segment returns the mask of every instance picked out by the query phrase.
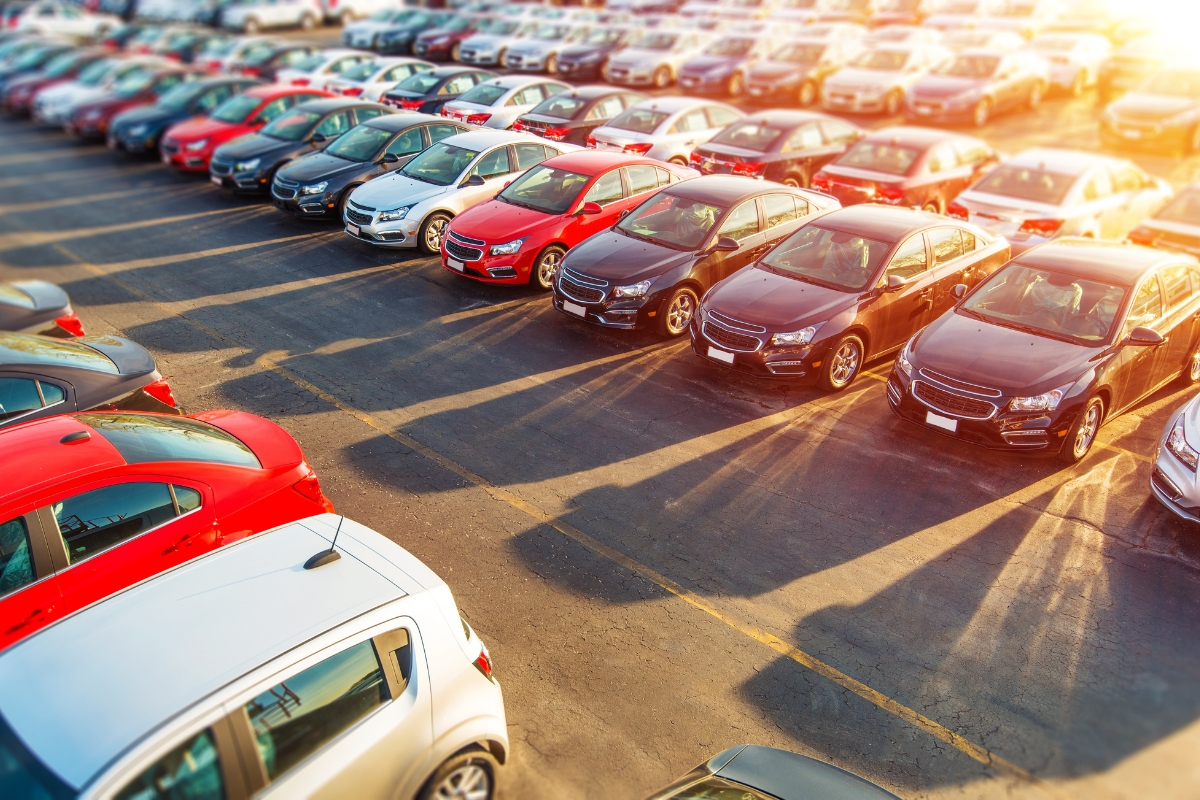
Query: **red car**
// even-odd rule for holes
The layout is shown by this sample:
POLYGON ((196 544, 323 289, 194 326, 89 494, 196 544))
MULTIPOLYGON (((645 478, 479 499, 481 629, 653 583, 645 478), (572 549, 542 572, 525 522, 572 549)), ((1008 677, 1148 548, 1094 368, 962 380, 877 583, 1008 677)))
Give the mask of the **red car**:
POLYGON ((105 137, 112 119, 121 113, 133 108, 152 104, 168 91, 180 83, 198 75, 176 67, 160 67, 140 70, 119 81, 109 93, 96 100, 82 104, 74 110, 71 120, 66 127, 71 132, 88 139, 101 139, 105 137))
POLYGON ((999 162, 999 156, 990 146, 979 138, 944 130, 912 126, 897 126, 872 131, 813 176, 810 188, 833 195, 845 206, 871 202, 919 208, 943 215, 953 199, 999 162))
POLYGON ((211 411, 186 417, 120 412, 59 415, 0 430, 0 560, 0 649, 63 617, 147 578, 217 548, 284 523, 334 510, 295 440, 276 424, 246 412, 211 411))
POLYGON ((5 102, 9 111, 15 114, 25 116, 29 114, 34 96, 41 90, 65 81, 75 79, 82 69, 99 59, 108 55, 105 50, 90 50, 69 52, 52 59, 45 68, 33 74, 15 78, 7 84, 5 92, 5 102))
POLYGON ((206 117, 195 117, 172 126, 163 135, 160 146, 160 152, 163 162, 181 170, 207 173, 213 151, 221 145, 237 137, 255 132, 287 110, 300 103, 333 95, 317 89, 276 85, 269 85, 254 88, 227 100, 206 117))
POLYGON ((443 267, 455 273, 489 283, 512 284, 533 283, 548 291, 559 262, 570 248, 616 223, 623 212, 630 210, 663 186, 698 176, 698 172, 686 167, 622 153, 589 150, 572 152, 543 161, 512 182, 493 199, 466 210, 452 220, 442 244, 443 267))

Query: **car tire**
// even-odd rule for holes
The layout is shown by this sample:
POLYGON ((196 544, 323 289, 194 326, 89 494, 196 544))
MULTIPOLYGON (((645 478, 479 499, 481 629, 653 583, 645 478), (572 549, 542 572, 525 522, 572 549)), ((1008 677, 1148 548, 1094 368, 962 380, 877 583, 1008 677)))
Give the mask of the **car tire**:
POLYGON ((1104 403, 1100 397, 1094 396, 1087 401, 1075 422, 1069 430, 1057 455, 1058 459, 1067 464, 1075 464, 1084 458, 1090 450, 1104 418, 1104 403))
POLYGON ((688 160, 682 157, 676 156, 668 159, 668 162, 676 165, 685 167, 689 166, 688 160))
POLYGON ((854 381, 861 370, 865 356, 865 348, 861 338, 850 333, 838 340, 829 350, 825 357, 819 377, 819 387, 828 392, 836 392, 844 390, 854 381))
POLYGON ((944 212, 940 198, 936 198, 927 202, 922 206, 922 210, 936 214, 944 214, 944 212))
POLYGON ((806 170, 802 169, 796 172, 790 173, 783 178, 781 182, 785 185, 795 188, 809 188, 811 180, 806 170))
POLYGON ((671 83, 672 77, 670 68, 664 65, 655 69, 652 79, 653 86, 657 89, 664 89, 671 83))
POLYGON ((547 57, 544 63, 544 71, 550 75, 556 75, 558 70, 557 59, 556 54, 552 53, 547 56, 547 57))
POLYGON ((316 18, 310 13, 306 13, 301 19, 301 24, 300 26, 302 30, 309 31, 313 30, 316 26, 316 18))
POLYGON ((450 758, 439 767, 422 788, 418 796, 418 800, 443 800, 447 798, 470 797, 479 797, 483 800, 492 800, 495 795, 496 786, 497 762, 490 754, 481 749, 466 751, 450 758))
POLYGON ((1183 386, 1191 386, 1200 383, 1200 349, 1197 349, 1190 357, 1187 364, 1181 373, 1178 379, 1178 383, 1183 386))
POLYGON ((991 113, 991 102, 985 98, 978 101, 972 110, 971 118, 972 124, 976 127, 983 127, 989 121, 991 113))
POLYGON ((435 212, 427 217, 419 227, 418 236, 418 244, 420 251, 426 255, 439 255, 441 250, 441 243, 450 222, 450 216, 442 212, 435 212))
POLYGON ((243 32, 247 35, 255 35, 259 33, 261 29, 259 21, 253 17, 248 17, 243 24, 243 32))
POLYGON ((695 291, 690 286, 679 286, 663 302, 658 310, 657 319, 657 326, 659 334, 668 338, 675 338, 684 334, 687 330, 692 318, 698 309, 699 299, 695 291))
POLYGON ((452 46, 449 53, 450 60, 458 62, 460 58, 460 49, 461 51, 460 43, 456 42, 452 46))
POLYGON ((730 77, 726 88, 729 96, 735 98, 739 97, 745 93, 746 88, 744 76, 739 72, 734 72, 730 77))
POLYGON ((900 113, 903 97, 902 93, 897 89, 892 89, 886 96, 884 102, 884 112, 886 116, 893 117, 900 113))
POLYGON ((1033 111, 1040 107, 1045 93, 1045 88, 1043 84, 1039 82, 1032 86, 1026 101, 1026 106, 1028 110, 1033 111))
POLYGON ((530 271, 529 283, 541 290, 548 291, 552 290, 554 276, 566 252, 562 247, 553 245, 547 247, 539 254, 530 271))
POLYGON ((363 184, 354 184, 347 187, 342 193, 339 198, 335 208, 336 218, 339 223, 344 223, 346 207, 350 196, 355 189, 359 188, 363 184))
POLYGON ((811 106, 816 102, 818 93, 816 85, 813 81, 807 80, 802 83, 798 93, 798 103, 801 108, 811 106))
POLYGON ((1193 154, 1200 153, 1200 124, 1197 124, 1190 132, 1188 139, 1188 152, 1193 154))

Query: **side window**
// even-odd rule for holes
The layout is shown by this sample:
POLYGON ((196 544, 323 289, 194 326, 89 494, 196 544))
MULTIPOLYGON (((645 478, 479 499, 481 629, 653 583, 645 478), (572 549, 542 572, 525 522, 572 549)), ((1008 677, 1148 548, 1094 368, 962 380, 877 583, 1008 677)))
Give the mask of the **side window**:
POLYGON ((709 125, 708 119, 703 108, 695 109, 685 114, 675 122, 667 133, 681 133, 699 131, 707 129, 709 125))
POLYGON ((673 175, 667 170, 660 167, 656 167, 658 177, 659 185, 664 186, 669 185, 673 179, 673 175))
POLYGON ((507 106, 528 105, 535 105, 545 99, 542 86, 536 85, 527 88, 516 94, 506 103, 507 106))
POLYGON ((1189 284, 1189 271, 1187 265, 1175 265, 1164 268, 1161 273, 1162 282, 1166 296, 1166 301, 1171 309, 1175 309, 1187 303, 1193 294, 1189 284))
POLYGON ((759 232, 759 222, 756 201, 750 200, 743 203, 731 212, 719 231, 719 236, 728 236, 738 241, 742 241, 759 232))
POLYGON ((716 128, 722 128, 727 126, 740 119, 740 115, 733 110, 719 106, 707 106, 706 111, 709 121, 709 127, 716 128))
POLYGON ((65 543, 69 562, 75 563, 119 544, 174 518, 177 512, 171 489, 167 484, 150 482, 130 482, 107 486, 79 494, 52 505, 52 510, 65 543))
POLYGON ((659 169, 650 165, 635 165, 625 168, 630 187, 630 194, 634 195, 657 188, 659 184, 659 169))
POLYGON ((1146 182, 1137 170, 1127 166, 1123 166, 1114 169, 1113 181, 1116 192, 1140 191, 1144 186, 1146 182))
POLYGON ((605 120, 613 118, 623 110, 623 104, 620 96, 613 96, 603 100, 595 105, 588 113, 586 117, 587 121, 605 120))
POLYGON ((958 163, 963 166, 975 166, 985 161, 991 157, 991 152, 989 148, 981 142, 973 140, 963 140, 955 143, 955 148, 958 154, 958 163))
POLYGON ((179 797, 191 800, 222 800, 226 797, 217 750, 212 732, 206 729, 177 747, 161 758, 118 792, 115 796, 116 800, 174 800, 179 797))
POLYGON ((770 194, 763 197, 763 207, 766 224, 768 229, 799 219, 795 199, 792 195, 784 194, 770 194))
POLYGON ((431 144, 436 143, 444 139, 462 132, 464 130, 452 125, 438 124, 433 124, 428 127, 431 144))
POLYGON ((34 574, 28 531, 24 519, 19 517, 0 524, 0 598, 5 596, 33 582, 34 574))
POLYGON ((227 85, 217 87, 203 95, 197 103, 196 108, 200 113, 206 113, 212 110, 218 105, 232 95, 233 91, 232 87, 227 85))
POLYGON ((276 100, 264 106, 257 116, 262 122, 269 122, 274 120, 278 115, 282 113, 290 107, 292 98, 290 97, 285 97, 276 100))
POLYGON ((893 275, 907 279, 914 277, 925 271, 928 267, 923 234, 916 234, 908 239, 898 250, 887 267, 885 278, 893 275))
POLYGON ((518 170, 526 170, 546 159, 546 149, 542 145, 533 144, 520 143, 515 145, 518 170))
POLYGON ((1084 200, 1089 202, 1107 198, 1113 194, 1113 189, 1111 177, 1107 170, 1099 170, 1089 179, 1084 189, 1084 200))
POLYGON ((823 145, 823 140, 817 124, 807 124, 792 133, 782 149, 786 153, 818 148, 823 145))
POLYGON ((385 152, 400 156, 412 155, 424 149, 420 127, 413 127, 401 134, 387 146, 385 152))
POLYGON ((170 89, 182 82, 185 77, 181 74, 175 73, 163 77, 155 87, 155 92, 160 95, 170 89))
POLYGON ((1143 283, 1135 295, 1128 314, 1124 329, 1123 335, 1128 335, 1135 327, 1151 325, 1162 316, 1162 304, 1161 293, 1157 279, 1152 276, 1143 283))
POLYGON ((964 251, 960 230, 956 228, 936 228, 926 233, 933 256, 933 264, 935 268, 954 260, 963 255, 964 251))
POLYGON ((388 688, 372 642, 367 641, 351 647, 316 664, 261 693, 245 706, 254 734, 257 747, 270 780, 275 780, 389 699, 388 688))
POLYGON ((510 173, 508 147, 500 147, 483 156, 471 173, 485 179, 495 178, 510 173))
POLYGON ((381 81, 394 81, 399 82, 414 74, 417 70, 413 64, 401 64, 388 71, 382 76, 381 81))
POLYGON ((36 381, 28 378, 7 378, 0 378, 0 421, 11 419, 41 408, 43 405, 36 381))
POLYGON ((384 109, 379 108, 366 107, 356 109, 356 119, 358 123, 361 123, 380 116, 385 113, 384 109))
POLYGON ((623 190, 619 170, 612 170, 597 180, 589 190, 584 198, 585 202, 595 202, 603 206, 620 200, 623 196, 623 190))
POLYGON ((958 166, 959 161, 957 153, 951 143, 947 142, 936 146, 930 154, 928 171, 931 173, 936 173, 952 169, 958 166))
POLYGON ((826 141, 832 144, 847 144, 856 141, 858 137, 856 129, 845 123, 835 120, 824 120, 820 122, 826 141))
POLYGON ((341 135, 351 127, 349 111, 343 111, 330 116, 326 119, 316 128, 315 133, 324 135, 328 140, 341 135))
POLYGON ((471 88, 476 84, 475 76, 471 74, 456 77, 443 86, 439 93, 443 95, 448 94, 460 94, 465 92, 471 88))
POLYGON ((964 254, 973 252, 977 249, 978 243, 976 236, 971 232, 963 230, 961 233, 963 244, 963 250, 964 254))

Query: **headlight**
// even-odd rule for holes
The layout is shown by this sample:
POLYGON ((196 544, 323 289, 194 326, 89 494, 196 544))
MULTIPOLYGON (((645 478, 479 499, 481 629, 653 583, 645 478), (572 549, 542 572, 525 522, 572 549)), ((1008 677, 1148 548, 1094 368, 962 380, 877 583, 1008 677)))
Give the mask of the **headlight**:
POLYGON ((234 163, 234 171, 238 172, 256 170, 259 166, 262 159, 256 158, 246 161, 234 163))
POLYGON ((507 243, 491 246, 490 250, 490 254, 494 256, 505 255, 510 255, 518 252, 523 243, 528 237, 524 237, 507 243))
POLYGON ((644 280, 632 285, 620 286, 614 288, 612 292, 612 299, 629 299, 642 297, 647 293, 651 284, 651 280, 644 280))
MULTIPOLYGON (((202 139, 186 144, 184 149, 192 152, 204 149, 208 143, 207 139, 202 139)), ((257 166, 257 160, 253 163, 257 166)))
POLYGON ((903 347, 896 360, 895 365, 905 376, 911 378, 912 372, 912 365, 908 358, 912 340, 911 338, 907 344, 903 347))
POLYGON ((812 340, 816 333, 824 323, 820 323, 794 332, 786 332, 776 333, 771 336, 770 343, 771 346, 803 346, 809 344, 812 340))
POLYGON ((323 181, 319 183, 302 187, 300 193, 304 195, 312 195, 324 193, 328 185, 328 181, 323 181))
POLYGON ((394 221, 403 219, 411 206, 379 212, 379 222, 394 221))
POLYGON ((145 124, 140 124, 130 127, 127 131, 127 135, 137 138, 145 135, 148 130, 148 126, 145 124))
POLYGON ((1015 397, 1010 400, 1009 405, 1010 410, 1017 412, 1040 411, 1054 411, 1070 388, 1072 383, 1036 396, 1026 397, 1015 397))
POLYGON ((1200 454, 1186 442, 1184 424, 1181 416, 1168 435, 1165 442, 1166 449, 1195 473, 1200 462, 1200 454))

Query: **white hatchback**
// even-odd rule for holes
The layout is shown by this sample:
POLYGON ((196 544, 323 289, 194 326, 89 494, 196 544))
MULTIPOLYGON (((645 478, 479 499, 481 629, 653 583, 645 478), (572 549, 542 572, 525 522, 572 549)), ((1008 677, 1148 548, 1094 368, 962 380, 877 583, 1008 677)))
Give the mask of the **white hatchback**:
POLYGON ((6 796, 103 798, 188 797, 194 800, 314 796, 370 799, 457 796, 465 785, 476 792, 460 796, 492 798, 498 764, 505 762, 509 747, 502 697, 485 647, 461 618, 447 585, 415 557, 376 532, 334 515, 321 515, 249 537, 133 587, 41 631, 0 653, 0 788, 6 796), (327 553, 340 521, 335 560, 308 569, 314 555, 327 553))

